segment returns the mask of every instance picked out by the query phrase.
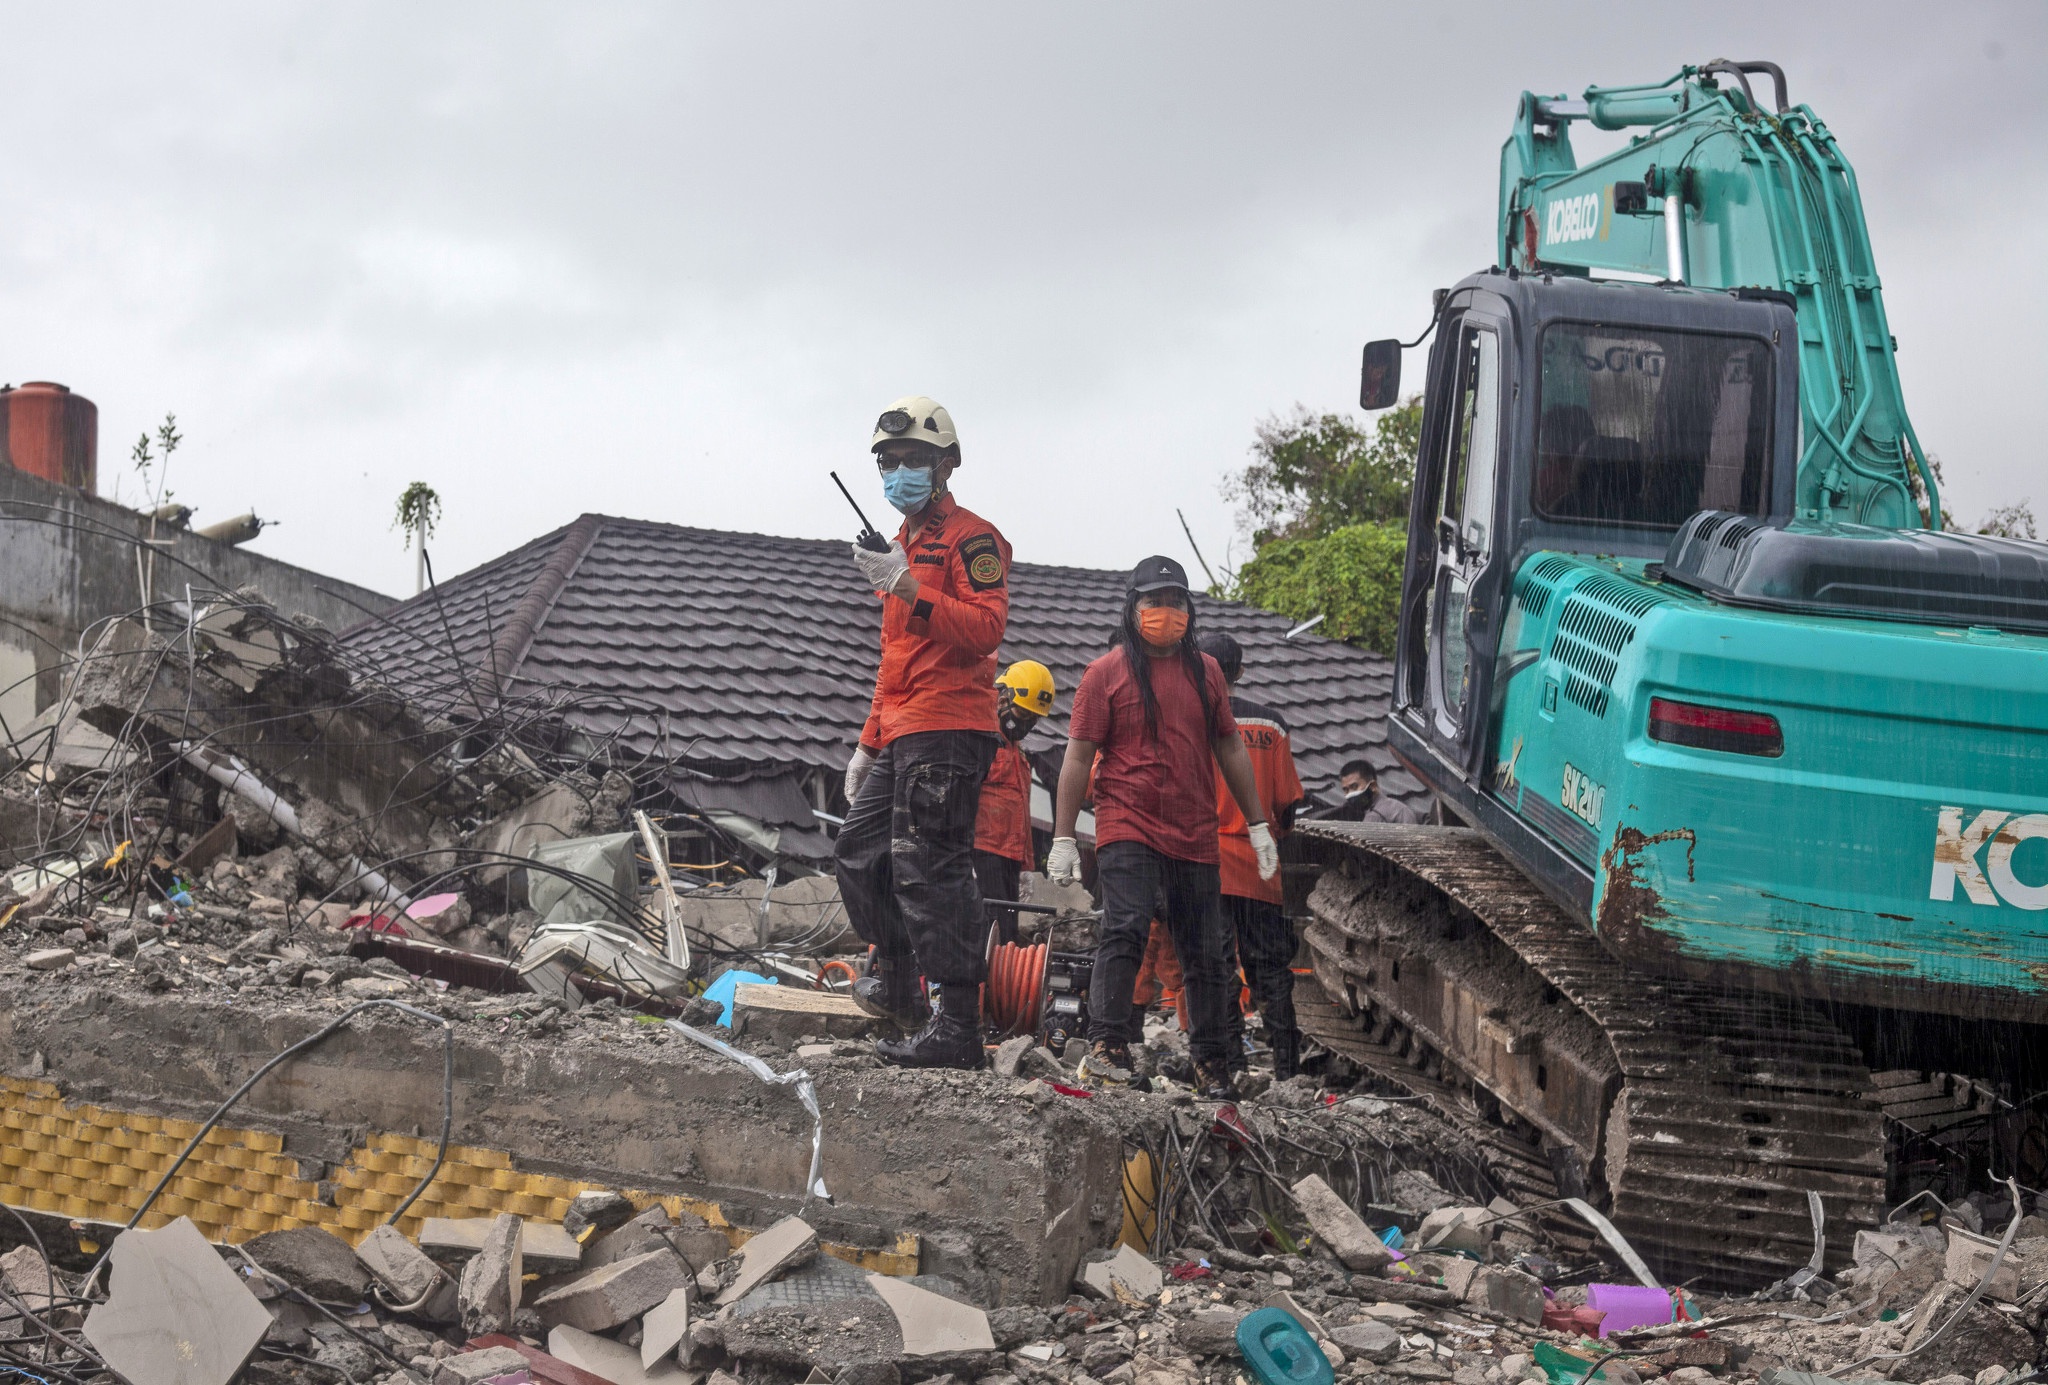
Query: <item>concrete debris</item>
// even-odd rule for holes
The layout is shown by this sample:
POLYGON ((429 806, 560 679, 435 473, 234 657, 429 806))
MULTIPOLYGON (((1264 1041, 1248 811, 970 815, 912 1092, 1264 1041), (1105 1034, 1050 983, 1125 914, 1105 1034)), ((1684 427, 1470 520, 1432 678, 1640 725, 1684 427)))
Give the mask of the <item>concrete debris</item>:
POLYGON ((740 1264, 736 1276, 716 1297, 715 1304, 721 1307, 736 1302, 758 1286, 791 1269, 806 1263, 818 1254, 819 1242, 816 1230, 800 1218, 788 1217, 747 1241, 739 1251, 740 1264))
POLYGON ((638 1350, 620 1342, 567 1325, 558 1325, 550 1331, 547 1341, 548 1353, 572 1366, 591 1372, 616 1385, 696 1385, 703 1373, 690 1371, 671 1361, 656 1361, 652 1366, 643 1366, 638 1350))
POLYGON ((51 971, 71 965, 77 955, 73 948, 66 947, 39 949, 29 953, 23 959, 23 964, 31 971, 51 971))
POLYGON ((510 1329, 520 1304, 524 1269, 521 1251, 521 1218, 507 1212, 495 1218, 478 1249, 463 1268, 459 1283, 458 1300, 464 1330, 479 1335, 510 1329))
POLYGON ((550 1325, 566 1324, 592 1333, 612 1330, 652 1309, 693 1281, 679 1258, 665 1246, 583 1274, 542 1294, 533 1304, 543 1323, 550 1325))
POLYGON ((1100 1298, 1114 1299, 1119 1287, 1127 1294, 1141 1300, 1151 1299, 1159 1294, 1164 1284, 1164 1277, 1158 1266, 1128 1245, 1121 1245, 1108 1257, 1083 1263, 1076 1277, 1076 1286, 1100 1298))
POLYGON ((374 1228, 354 1249, 359 1261, 385 1291, 392 1306, 437 1321, 452 1320, 458 1313, 455 1281, 428 1256, 394 1227, 387 1224, 374 1228))
POLYGON ((903 1353, 907 1356, 920 1357, 995 1350, 987 1315, 983 1310, 901 1280, 870 1273, 868 1282, 894 1313, 901 1335, 903 1353))
MULTIPOLYGON (((1954 1227, 1948 1230, 1944 1270, 1949 1283, 1972 1289, 1984 1278, 1999 1250, 1999 1240, 1954 1227)), ((2026 1264, 2025 1254, 2008 1250, 1985 1291, 1985 1298, 2010 1303, 2018 1300, 2020 1279, 2026 1264)))
POLYGON ((1355 1212, 1338 1196, 1320 1176, 1312 1174, 1296 1183, 1292 1189, 1296 1204, 1314 1232, 1348 1268, 1360 1271, 1378 1271, 1393 1261, 1390 1251, 1355 1212))
POLYGON ((355 1305, 367 1290, 370 1276, 348 1244, 322 1228, 302 1227, 262 1234, 243 1245, 243 1251, 258 1264, 311 1297, 330 1304, 355 1305))
POLYGON ((563 1231, 578 1242, 583 1241, 587 1231, 602 1232, 614 1229, 632 1218, 636 1211, 631 1201, 616 1191, 604 1190, 580 1193, 573 1199, 562 1221, 563 1231))
POLYGON ((226 1385, 246 1365, 271 1326, 271 1316, 236 1273, 229 1269, 188 1218, 180 1217, 157 1231, 125 1230, 113 1242, 110 1259, 110 1296, 90 1309, 82 1332, 94 1350, 134 1385, 226 1385))
POLYGON ((481 1385, 507 1378, 515 1382, 530 1382, 526 1359, 519 1351, 509 1347, 492 1346, 450 1357, 438 1362, 432 1385, 481 1385))
POLYGON ((691 1322, 691 1306, 695 1298, 694 1284, 675 1289, 659 1304, 649 1310, 642 1318, 640 1356, 642 1366, 649 1368, 666 1357, 675 1356, 681 1365, 689 1365, 689 1330, 691 1322))
MULTIPOLYGON (((544 1273, 574 1269, 583 1263, 582 1250, 559 1224, 527 1220, 520 1225, 519 1250, 527 1269, 544 1273)), ((493 1217, 462 1218, 428 1218, 422 1226, 418 1244, 431 1256, 459 1259, 480 1250, 498 1225, 493 1217)))

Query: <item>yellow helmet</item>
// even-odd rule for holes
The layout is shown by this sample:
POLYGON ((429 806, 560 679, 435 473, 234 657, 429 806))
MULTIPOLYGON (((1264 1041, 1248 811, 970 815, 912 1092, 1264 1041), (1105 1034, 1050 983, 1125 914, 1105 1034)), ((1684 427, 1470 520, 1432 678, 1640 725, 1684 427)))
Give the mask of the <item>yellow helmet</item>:
POLYGON ((942 450, 957 445, 957 435, 948 411, 927 396, 910 396, 895 401, 880 416, 875 427, 871 444, 871 451, 894 439, 924 442, 942 450))
POLYGON ((1052 673, 1045 665, 1033 660, 1019 660, 1011 665, 996 681, 996 686, 1006 691, 1011 702, 1021 710, 1040 716, 1048 715, 1053 707, 1056 689, 1052 673))

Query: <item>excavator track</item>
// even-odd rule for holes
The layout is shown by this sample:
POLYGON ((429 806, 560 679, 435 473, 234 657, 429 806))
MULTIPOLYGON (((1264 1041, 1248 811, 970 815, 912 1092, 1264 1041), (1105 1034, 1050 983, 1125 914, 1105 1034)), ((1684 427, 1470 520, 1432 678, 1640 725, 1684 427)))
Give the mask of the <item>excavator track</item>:
MULTIPOLYGON (((1561 1193, 1585 1192, 1665 1278, 1752 1287, 1778 1280, 1808 1261, 1814 1244, 1808 1192, 1823 1198, 1832 1264, 1846 1259, 1854 1228, 1877 1224, 1885 1189, 1885 1140, 1871 1077, 1855 1047, 1815 1009, 1787 998, 1717 988, 1628 969, 1477 834, 1462 828, 1317 822, 1300 825, 1327 866, 1310 900, 1314 918, 1306 930, 1316 978, 1332 1004, 1305 1016, 1307 1030, 1347 1055, 1391 1025, 1414 1037, 1544 1149, 1561 1193)), ((1392 1063, 1366 1065, 1398 1080, 1392 1063)))

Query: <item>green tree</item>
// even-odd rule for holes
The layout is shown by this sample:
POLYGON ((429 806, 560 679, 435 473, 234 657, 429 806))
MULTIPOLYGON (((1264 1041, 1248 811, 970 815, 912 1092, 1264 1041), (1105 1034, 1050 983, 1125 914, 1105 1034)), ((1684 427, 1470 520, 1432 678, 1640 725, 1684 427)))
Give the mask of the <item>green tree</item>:
POLYGON ((1237 573, 1233 597, 1297 620, 1326 617, 1315 633, 1390 654, 1395 646, 1406 543, 1406 521, 1347 525, 1312 538, 1269 540, 1237 573))
POLYGON ((1381 413, 1368 431, 1348 415, 1315 415, 1299 404, 1289 418, 1269 417, 1256 425, 1252 463, 1225 485, 1226 496, 1239 501, 1241 518, 1257 546, 1275 538, 1313 538, 1355 523, 1406 522, 1420 430, 1421 399, 1419 395, 1381 413))
POLYGON ((1380 414, 1368 428, 1345 414, 1316 415, 1299 406, 1288 418, 1270 417, 1256 425, 1251 464, 1225 484, 1226 495, 1240 503, 1240 520, 1255 545, 1255 555, 1235 572, 1230 596, 1299 620, 1325 617, 1318 633, 1388 654, 1395 648, 1409 506, 1419 443, 1422 400, 1417 395, 1380 414))

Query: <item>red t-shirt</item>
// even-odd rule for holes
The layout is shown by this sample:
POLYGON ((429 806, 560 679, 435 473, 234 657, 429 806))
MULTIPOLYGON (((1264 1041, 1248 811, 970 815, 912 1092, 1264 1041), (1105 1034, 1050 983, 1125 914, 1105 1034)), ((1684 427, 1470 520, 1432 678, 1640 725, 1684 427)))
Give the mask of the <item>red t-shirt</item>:
POLYGON ((1214 658, 1202 654, 1212 716, 1204 726, 1201 697, 1178 655, 1150 659, 1151 682, 1159 710, 1157 737, 1148 733, 1142 695, 1121 647, 1096 659, 1086 669, 1075 696, 1069 726, 1070 737, 1097 743, 1101 750, 1094 783, 1096 846, 1136 840, 1174 859, 1211 864, 1219 862, 1213 741, 1238 733, 1226 683, 1214 658))
POLYGON ((1010 859, 1029 869, 1033 860, 1030 817, 1031 766, 1019 746, 1003 736, 982 786, 977 817, 975 849, 1010 859))

